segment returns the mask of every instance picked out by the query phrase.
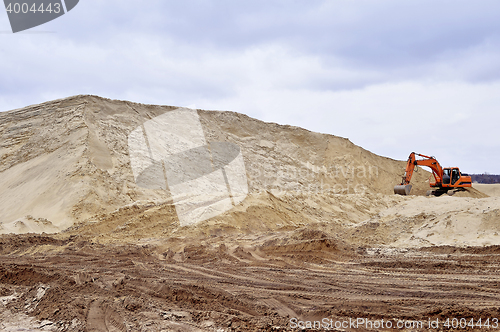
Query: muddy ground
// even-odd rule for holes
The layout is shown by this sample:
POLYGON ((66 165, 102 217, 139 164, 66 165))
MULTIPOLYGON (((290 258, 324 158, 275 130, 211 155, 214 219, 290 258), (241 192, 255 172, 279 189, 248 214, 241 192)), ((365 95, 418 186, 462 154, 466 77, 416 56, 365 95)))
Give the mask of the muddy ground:
MULTIPOLYGON (((438 247, 409 250, 359 247, 347 244, 322 232, 304 229, 283 234, 278 232, 253 236, 215 237, 192 240, 179 251, 157 243, 137 245, 101 245, 81 236, 48 235, 24 235, 0 237, 0 306, 4 321, 0 326, 3 330, 20 331, 21 326, 8 325, 8 317, 33 317, 32 330, 83 331, 265 331, 300 330, 297 326, 327 319, 329 323, 337 322, 338 331, 384 330, 364 324, 342 328, 339 324, 361 318, 380 324, 391 322, 395 331, 429 330, 428 322, 439 320, 439 330, 449 330, 443 325, 448 319, 466 319, 467 323, 490 320, 490 329, 467 326, 456 330, 493 330, 494 318, 500 318, 500 247, 468 248, 438 247), (421 326, 396 329, 398 322, 424 322, 421 326)), ((177 243, 186 239, 165 239, 165 243, 177 243)))

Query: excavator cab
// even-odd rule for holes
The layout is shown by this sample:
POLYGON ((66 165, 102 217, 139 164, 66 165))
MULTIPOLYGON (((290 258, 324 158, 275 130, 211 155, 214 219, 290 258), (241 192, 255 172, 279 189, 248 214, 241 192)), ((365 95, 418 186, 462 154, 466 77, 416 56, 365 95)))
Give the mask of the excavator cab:
POLYGON ((471 185, 471 181, 470 177, 466 174, 462 174, 459 169, 460 168, 453 167, 451 168, 447 168, 443 169, 443 187, 454 188, 466 187, 470 187, 471 185))

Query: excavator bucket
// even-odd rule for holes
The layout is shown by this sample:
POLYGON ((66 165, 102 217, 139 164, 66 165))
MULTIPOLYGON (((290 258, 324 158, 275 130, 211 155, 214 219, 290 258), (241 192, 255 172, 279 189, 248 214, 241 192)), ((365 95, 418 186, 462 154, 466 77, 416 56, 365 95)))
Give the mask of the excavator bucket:
POLYGON ((409 184, 407 185, 396 185, 394 188, 394 192, 395 194, 404 195, 409 195, 412 187, 413 186, 409 184))

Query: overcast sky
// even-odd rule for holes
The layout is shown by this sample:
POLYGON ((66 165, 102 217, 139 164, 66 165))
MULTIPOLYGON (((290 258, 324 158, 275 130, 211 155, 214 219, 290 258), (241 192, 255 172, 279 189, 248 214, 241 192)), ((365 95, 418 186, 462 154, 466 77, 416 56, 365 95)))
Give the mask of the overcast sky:
POLYGON ((69 13, 51 22, 24 32, 12 34, 5 9, 0 10, 0 112, 76 94, 89 94, 138 102, 240 112, 262 120, 294 125, 343 137, 377 154, 405 161, 411 151, 437 156, 443 166, 459 166, 463 172, 500 174, 500 1, 360 0, 355 1, 283 0, 149 0, 80 0, 79 4, 69 13))

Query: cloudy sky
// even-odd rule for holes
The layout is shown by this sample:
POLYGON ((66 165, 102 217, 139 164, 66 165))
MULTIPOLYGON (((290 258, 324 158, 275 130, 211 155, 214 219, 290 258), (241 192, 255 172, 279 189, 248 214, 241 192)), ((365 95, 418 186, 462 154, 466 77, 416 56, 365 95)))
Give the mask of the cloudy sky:
POLYGON ((240 112, 262 120, 294 125, 343 137, 379 155, 405 160, 411 151, 437 156, 443 166, 459 166, 463 172, 500 174, 500 1, 354 0, 149 0, 82 0, 73 10, 56 20, 24 32, 12 34, 6 12, 0 9, 0 112, 75 94, 90 94, 138 102, 240 112))

